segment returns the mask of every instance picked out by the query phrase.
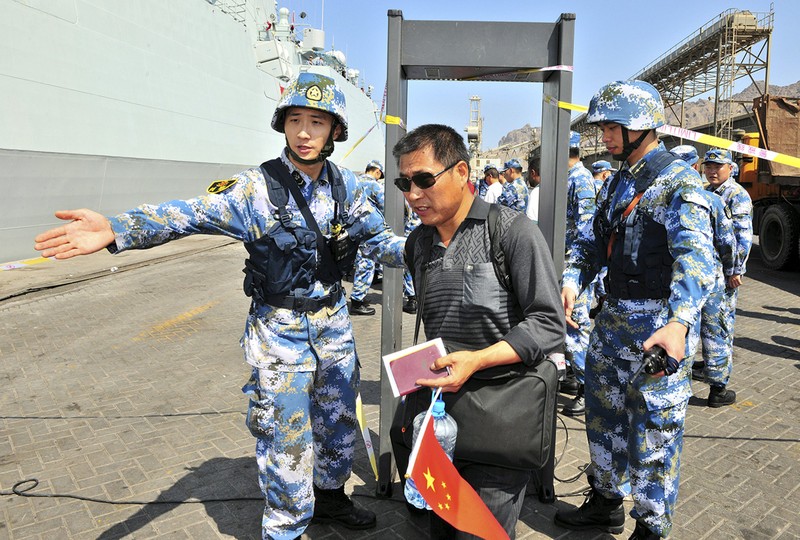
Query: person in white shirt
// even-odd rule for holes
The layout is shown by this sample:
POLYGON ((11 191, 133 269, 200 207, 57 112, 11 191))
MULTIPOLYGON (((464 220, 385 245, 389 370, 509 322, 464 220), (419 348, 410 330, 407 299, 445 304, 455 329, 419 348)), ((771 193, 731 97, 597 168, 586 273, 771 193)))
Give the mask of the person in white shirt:
POLYGON ((485 173, 484 180, 489 186, 483 200, 489 203, 495 203, 503 191, 503 183, 500 174, 496 168, 489 168, 485 173))
POLYGON ((539 167, 539 158, 529 160, 528 165, 528 169, 526 174, 528 183, 530 187, 528 201, 526 209, 526 214, 529 219, 538 224, 539 203, 539 186, 541 179, 538 171, 539 167))

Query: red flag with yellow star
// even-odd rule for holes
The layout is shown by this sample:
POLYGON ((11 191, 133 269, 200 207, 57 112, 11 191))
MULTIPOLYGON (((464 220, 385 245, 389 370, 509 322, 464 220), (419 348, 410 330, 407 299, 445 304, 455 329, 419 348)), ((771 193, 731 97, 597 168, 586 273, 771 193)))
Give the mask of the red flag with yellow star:
POLYGON ((458 530, 479 536, 487 540, 508 539, 509 536, 472 487, 461 477, 435 437, 433 421, 429 421, 425 427, 414 464, 410 475, 422 496, 435 513, 458 530))

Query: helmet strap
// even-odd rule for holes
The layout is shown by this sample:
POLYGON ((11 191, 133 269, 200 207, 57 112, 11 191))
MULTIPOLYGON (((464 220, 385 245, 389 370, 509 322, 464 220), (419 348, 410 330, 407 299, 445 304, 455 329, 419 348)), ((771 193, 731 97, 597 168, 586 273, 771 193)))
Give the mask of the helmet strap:
POLYGON ((623 148, 621 153, 611 155, 615 160, 624 161, 640 146, 651 130, 643 131, 641 135, 634 141, 630 143, 629 136, 629 131, 627 127, 621 126, 623 141, 623 148))
POLYGON ((317 157, 311 160, 300 157, 296 152, 294 152, 289 144, 288 139, 286 139, 286 149, 288 154, 294 159, 300 163, 306 165, 311 165, 322 162, 331 156, 334 150, 334 135, 335 129, 338 123, 334 120, 328 139, 317 157))

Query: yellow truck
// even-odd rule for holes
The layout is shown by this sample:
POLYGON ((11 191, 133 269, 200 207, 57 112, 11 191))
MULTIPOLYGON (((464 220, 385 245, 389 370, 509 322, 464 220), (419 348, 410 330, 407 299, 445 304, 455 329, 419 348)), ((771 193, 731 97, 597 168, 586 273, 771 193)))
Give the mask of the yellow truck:
MULTIPOLYGON (((800 265, 798 258, 800 254, 800 169, 754 157, 742 155, 739 160, 740 171, 738 181, 749 193, 753 202, 753 221, 754 233, 758 235, 758 240, 764 265, 772 269, 797 269, 800 265)), ((743 143, 796 157, 800 155, 800 99, 765 95, 754 100, 754 116, 759 131, 755 133, 739 133, 743 143)))

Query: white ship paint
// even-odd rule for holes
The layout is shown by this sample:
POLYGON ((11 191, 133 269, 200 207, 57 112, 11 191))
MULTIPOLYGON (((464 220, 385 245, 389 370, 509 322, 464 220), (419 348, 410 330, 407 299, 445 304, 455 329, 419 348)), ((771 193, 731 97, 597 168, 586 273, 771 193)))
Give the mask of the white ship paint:
POLYGON ((54 210, 87 206, 109 216, 142 203, 192 197, 202 192, 211 182, 276 156, 284 146, 283 137, 268 126, 283 85, 302 68, 334 77, 346 93, 350 139, 338 145, 332 161, 358 171, 370 160, 384 158, 384 135, 379 123, 379 108, 358 85, 358 73, 346 68, 342 52, 324 50, 324 33, 311 27, 292 32, 290 13, 268 0, 0 0, 0 263, 35 256, 32 237, 55 224, 54 210), (369 135, 352 151, 353 144, 369 130, 369 135))

